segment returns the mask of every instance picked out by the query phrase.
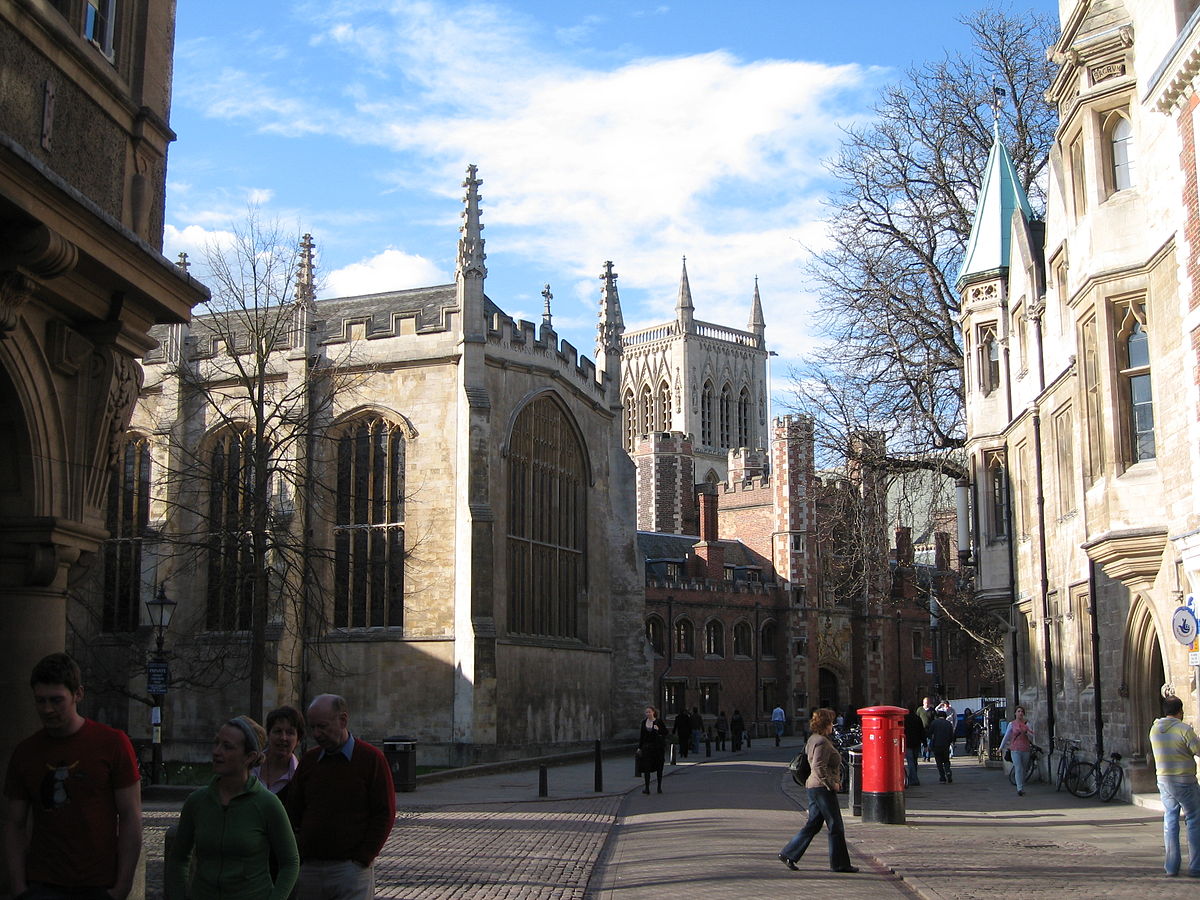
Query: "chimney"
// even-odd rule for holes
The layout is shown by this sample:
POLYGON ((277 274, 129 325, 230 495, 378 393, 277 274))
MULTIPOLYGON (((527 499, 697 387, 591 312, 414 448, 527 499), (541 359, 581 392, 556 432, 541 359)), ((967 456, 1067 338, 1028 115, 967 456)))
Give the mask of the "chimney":
POLYGON ((906 526, 896 527, 895 534, 896 560, 898 565, 904 567, 912 567, 914 563, 914 551, 910 527, 906 526))
POLYGON ((695 556, 701 563, 701 575, 709 580, 720 581, 724 580, 724 567, 725 549, 718 537, 718 498, 716 485, 704 484, 698 486, 700 518, 700 541, 694 545, 695 556))

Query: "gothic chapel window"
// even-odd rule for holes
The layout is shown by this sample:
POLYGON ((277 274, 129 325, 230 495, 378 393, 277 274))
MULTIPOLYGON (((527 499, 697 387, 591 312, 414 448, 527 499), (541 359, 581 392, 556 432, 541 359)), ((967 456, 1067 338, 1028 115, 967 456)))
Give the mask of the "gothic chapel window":
POLYGON ((1118 326, 1118 345, 1123 365, 1120 373, 1122 380, 1122 391, 1130 450, 1129 457, 1131 464, 1155 458, 1156 453, 1153 403, 1145 303, 1140 301, 1132 301, 1117 306, 1118 326))
POLYGON ((140 621, 143 538, 149 525, 150 475, 150 450, 148 438, 138 435, 129 435, 121 449, 115 470, 110 476, 106 526, 110 535, 104 546, 102 617, 102 630, 107 633, 131 632, 136 630, 140 621))
POLYGON ((714 390, 711 381, 706 381, 703 388, 701 402, 701 419, 702 431, 701 440, 703 445, 713 446, 713 414, 714 390))
POLYGON ((668 432, 672 430, 671 411, 671 394, 670 389, 667 383, 663 382, 660 386, 658 394, 657 415, 656 417, 659 424, 659 431, 668 432))
POLYGON ((255 568, 250 534, 257 486, 266 475, 258 470, 254 436, 245 428, 232 426, 223 429, 214 437, 207 455, 209 508, 207 546, 207 577, 206 628, 211 631, 247 631, 251 628, 255 568))
POLYGON ((985 395, 990 395, 999 387, 1000 379, 1000 348, 995 323, 980 327, 978 345, 980 374, 979 381, 981 389, 985 395))
POLYGON ((720 397, 720 447, 732 447, 732 391, 727 383, 722 389, 720 397))
POLYGON ((625 394, 623 408, 623 423, 625 430, 625 441, 627 451, 631 453, 636 449, 637 435, 637 416, 633 391, 628 389, 625 394))
POLYGON ((509 459, 508 562, 509 575, 508 632, 526 635, 583 639, 586 634, 580 611, 585 608, 587 583, 586 528, 587 477, 583 449, 567 415, 555 399, 543 395, 524 408, 515 421, 510 444, 509 459))
POLYGON ((750 422, 752 405, 748 389, 743 388, 739 396, 737 412, 738 442, 739 447, 751 447, 750 428, 750 422))
POLYGON ((643 387, 639 409, 641 416, 640 434, 650 434, 655 430, 654 413, 654 403, 649 385, 643 387))
POLYGON ((405 538, 404 525, 405 477, 405 440, 399 426, 375 415, 351 423, 336 439, 336 521, 334 529, 334 625, 338 628, 399 627, 403 626, 405 538))

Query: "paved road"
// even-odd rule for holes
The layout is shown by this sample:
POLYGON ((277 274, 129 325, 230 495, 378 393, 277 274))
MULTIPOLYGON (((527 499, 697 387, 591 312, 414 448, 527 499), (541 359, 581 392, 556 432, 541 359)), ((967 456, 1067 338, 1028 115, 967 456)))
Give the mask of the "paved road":
POLYGON ((788 754, 772 750, 761 754, 775 759, 718 759, 666 778, 663 795, 635 792, 627 796, 593 878, 588 896, 601 900, 647 900, 673 896, 727 900, 743 896, 766 898, 789 897, 815 892, 827 898, 885 898, 913 896, 898 878, 870 860, 854 856, 862 871, 855 875, 832 873, 828 867, 827 840, 820 834, 800 863, 801 872, 792 872, 776 859, 780 849, 802 825, 806 814, 783 791, 788 754))

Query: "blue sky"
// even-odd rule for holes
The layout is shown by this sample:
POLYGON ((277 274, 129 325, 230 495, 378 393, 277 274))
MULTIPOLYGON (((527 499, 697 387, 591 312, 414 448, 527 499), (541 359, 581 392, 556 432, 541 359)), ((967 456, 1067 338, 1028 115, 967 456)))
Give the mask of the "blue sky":
MULTIPOLYGON (((670 317, 685 254, 698 319, 744 328, 758 276, 770 344, 787 363, 815 347, 803 266, 808 252, 822 242, 823 161, 837 152, 841 126, 867 118, 878 91, 910 65, 967 47, 959 16, 979 6, 966 0, 734 2, 574 2, 446 3, 436 0, 333 0, 302 2, 204 0, 179 3, 172 126, 179 135, 169 154, 165 255, 186 251, 199 261, 205 241, 223 241, 251 204, 289 228, 314 234, 323 296, 339 296, 449 282, 453 275, 465 166, 480 166, 490 297, 514 317, 540 320, 543 284, 551 284, 556 330, 591 356, 602 263, 614 261, 627 327, 636 328, 670 317)), ((1057 0, 1014 0, 1013 7, 1057 14, 1057 0)))

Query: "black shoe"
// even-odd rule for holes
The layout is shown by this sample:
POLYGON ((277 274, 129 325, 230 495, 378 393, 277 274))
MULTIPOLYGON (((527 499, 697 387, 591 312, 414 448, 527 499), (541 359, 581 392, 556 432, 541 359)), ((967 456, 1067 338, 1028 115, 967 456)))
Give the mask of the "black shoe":
POLYGON ((953 780, 952 775, 948 775, 947 777, 947 781, 948 783, 952 783, 953 780))
POLYGON ((649 788, 644 788, 643 791, 644 794, 648 794, 650 793, 649 788))
POLYGON ((856 873, 860 871, 858 867, 852 865, 848 865, 848 866, 836 868, 833 868, 832 871, 840 873, 856 873))
POLYGON ((662 789, 661 785, 660 784, 657 788, 657 793, 661 794, 663 792, 662 789))
POLYGON ((938 782, 944 784, 947 783, 947 782, 946 778, 940 778, 938 782))
POLYGON ((798 871, 798 868, 795 862, 785 856, 782 853, 778 855, 779 860, 783 862, 789 869, 794 871, 798 871))
POLYGON ((1024 796, 1024 791, 1022 790, 1018 790, 1017 793, 1018 796, 1024 796))

